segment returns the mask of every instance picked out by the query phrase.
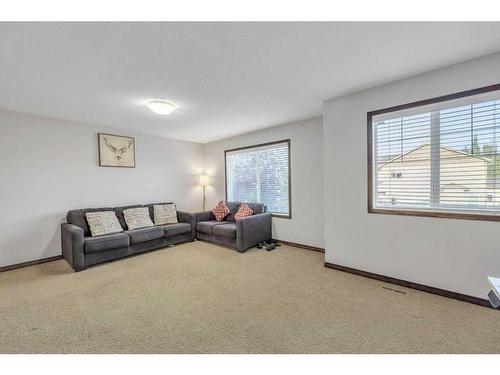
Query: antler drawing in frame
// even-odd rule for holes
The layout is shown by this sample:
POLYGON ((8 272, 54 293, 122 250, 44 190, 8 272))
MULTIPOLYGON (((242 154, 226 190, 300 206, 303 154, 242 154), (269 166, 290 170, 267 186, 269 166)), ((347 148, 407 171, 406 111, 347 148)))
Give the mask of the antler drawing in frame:
POLYGON ((102 166, 129 167, 135 167, 135 140, 130 137, 99 133, 98 135, 99 145, 99 165, 102 166))
POLYGON ((119 149, 115 147, 109 142, 107 137, 104 137, 104 139, 105 143, 114 155, 117 160, 121 160, 124 154, 130 147, 133 143, 132 139, 128 141, 128 145, 125 146, 119 149))

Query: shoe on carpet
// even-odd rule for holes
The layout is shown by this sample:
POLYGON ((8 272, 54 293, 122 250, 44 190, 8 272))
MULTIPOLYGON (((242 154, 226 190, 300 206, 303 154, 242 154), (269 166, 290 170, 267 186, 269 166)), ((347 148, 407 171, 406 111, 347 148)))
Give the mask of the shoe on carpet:
POLYGON ((267 244, 266 245, 266 249, 267 251, 271 251, 275 249, 276 248, 276 244, 274 243, 269 243, 267 244))

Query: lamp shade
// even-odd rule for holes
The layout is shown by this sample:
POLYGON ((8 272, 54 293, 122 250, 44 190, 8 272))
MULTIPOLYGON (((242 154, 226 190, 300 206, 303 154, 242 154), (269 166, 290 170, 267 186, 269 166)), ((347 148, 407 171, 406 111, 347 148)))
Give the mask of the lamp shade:
POLYGON ((209 176, 207 175, 200 175, 199 178, 199 183, 201 186, 205 186, 209 185, 209 176))

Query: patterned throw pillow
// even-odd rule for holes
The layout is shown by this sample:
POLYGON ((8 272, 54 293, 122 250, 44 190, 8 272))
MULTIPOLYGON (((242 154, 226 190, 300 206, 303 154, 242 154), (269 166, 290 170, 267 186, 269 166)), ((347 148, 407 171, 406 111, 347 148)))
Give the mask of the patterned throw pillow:
POLYGON ((150 227, 154 226, 149 215, 149 211, 147 207, 141 207, 137 208, 132 208, 123 210, 123 216, 129 230, 132 230, 146 227, 150 227))
POLYGON ((249 206, 245 203, 243 203, 239 208, 236 214, 235 213, 235 218, 236 220, 240 219, 244 217, 250 216, 254 213, 253 212, 249 206))
POLYGON ((167 224, 178 223, 176 209, 175 204, 171 203, 173 204, 155 205, 153 206, 154 212, 154 221, 155 225, 162 225, 167 224))
POLYGON ((85 214, 90 230, 92 236, 97 236, 114 233, 122 232, 123 230, 114 211, 103 211, 99 212, 88 212, 85 214))
POLYGON ((222 221, 230 212, 229 208, 226 205, 224 201, 220 201, 217 205, 217 206, 212 209, 212 213, 213 213, 217 221, 222 221))

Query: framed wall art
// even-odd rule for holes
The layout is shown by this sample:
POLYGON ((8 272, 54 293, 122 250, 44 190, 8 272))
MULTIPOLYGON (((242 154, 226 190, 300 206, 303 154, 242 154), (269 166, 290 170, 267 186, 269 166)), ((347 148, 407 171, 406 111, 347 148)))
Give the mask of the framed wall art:
POLYGON ((118 167, 135 168, 135 139, 131 137, 116 135, 102 133, 98 133, 99 166, 104 167, 118 167))

